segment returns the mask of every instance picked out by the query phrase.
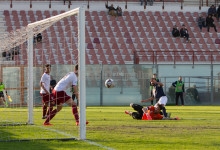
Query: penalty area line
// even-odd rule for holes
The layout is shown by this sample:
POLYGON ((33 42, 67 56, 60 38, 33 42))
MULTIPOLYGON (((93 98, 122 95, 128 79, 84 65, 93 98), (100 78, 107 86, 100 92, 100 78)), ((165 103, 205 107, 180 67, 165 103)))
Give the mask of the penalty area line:
MULTIPOLYGON (((80 140, 80 139, 70 134, 68 134, 64 132, 54 129, 49 128, 47 127, 48 128, 41 126, 36 126, 35 124, 35 126, 45 130, 52 131, 62 135, 66 136, 70 138, 73 138, 77 140, 80 140)), ((82 140, 83 141, 90 144, 90 145, 94 145, 102 148, 108 150, 116 150, 110 147, 105 146, 89 140, 82 140)))

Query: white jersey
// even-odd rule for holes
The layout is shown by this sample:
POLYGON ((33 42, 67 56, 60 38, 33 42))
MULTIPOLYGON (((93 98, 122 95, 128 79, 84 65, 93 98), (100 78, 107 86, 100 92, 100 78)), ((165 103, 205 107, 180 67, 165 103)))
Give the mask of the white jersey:
MULTIPOLYGON (((44 73, 41 78, 40 82, 42 82, 44 87, 45 87, 45 88, 49 93, 50 87, 50 75, 46 73, 44 73)), ((46 93, 42 87, 41 88, 40 93, 42 94, 46 93)))
POLYGON ((56 85, 54 88, 55 91, 65 91, 69 88, 73 86, 72 85, 76 86, 77 84, 77 77, 75 73, 74 72, 70 72, 64 76, 56 85))

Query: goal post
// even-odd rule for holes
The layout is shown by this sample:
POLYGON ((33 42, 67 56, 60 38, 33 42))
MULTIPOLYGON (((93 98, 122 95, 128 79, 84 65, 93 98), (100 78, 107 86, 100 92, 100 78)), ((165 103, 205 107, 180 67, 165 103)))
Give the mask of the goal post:
POLYGON ((80 139, 86 139, 86 117, 85 113, 86 103, 86 85, 85 80, 86 82, 85 73, 85 11, 83 7, 81 7, 58 15, 33 23, 29 24, 28 27, 29 32, 28 49, 28 82, 30 89, 29 87, 28 94, 28 113, 28 124, 33 124, 33 72, 33 38, 34 34, 39 33, 46 29, 44 26, 45 24, 47 28, 54 23, 66 17, 76 14, 78 14, 78 40, 79 38, 78 46, 79 50, 78 48, 79 76, 79 82, 80 102, 79 100, 80 108, 80 135, 80 139), (38 29, 40 25, 44 27, 39 29, 38 29))
MULTIPOLYGON (((75 38, 76 43, 70 43, 66 42, 65 49, 72 45, 75 46, 70 53, 67 54, 64 50, 62 54, 56 54, 56 57, 53 51, 53 53, 55 62, 57 63, 55 59, 58 57, 67 58, 67 57, 62 55, 70 55, 68 58, 74 66, 77 62, 79 65, 79 75, 78 79, 79 93, 80 100, 79 101, 79 117, 80 125, 77 129, 73 123, 71 128, 78 130, 78 138, 82 140, 86 139, 86 89, 85 56, 85 10, 83 6, 78 8, 61 13, 45 19, 28 24, 27 26, 9 33, 2 38, 1 37, 2 42, 0 45, 1 52, 6 49, 8 49, 27 43, 24 51, 27 52, 27 57, 25 61, 27 61, 27 65, 22 65, 18 66, 15 64, 8 67, 20 67, 23 73, 20 73, 19 79, 24 79, 22 86, 26 86, 20 91, 24 91, 22 95, 26 96, 27 109, 27 122, 24 123, 27 125, 34 125, 27 128, 29 128, 38 126, 43 131, 42 122, 39 126, 39 118, 37 118, 38 125, 36 122, 36 116, 35 112, 36 110, 35 105, 36 101, 34 96, 36 92, 36 82, 39 82, 39 72, 36 72, 44 63, 36 65, 34 60, 36 56, 36 46, 33 41, 35 41, 33 37, 39 33, 41 33, 53 26, 57 27, 56 24, 62 20, 61 25, 63 25, 66 19, 71 22, 71 23, 68 23, 69 29, 68 33, 65 30, 65 34, 68 34, 70 31, 71 37, 66 37, 66 41, 71 38, 75 38), (73 52, 77 51, 77 58, 73 58, 73 52), (71 27, 74 26, 72 22, 78 22, 76 27, 71 27), (71 20, 71 16, 73 16, 78 19, 71 20), (72 33, 72 32, 78 36, 72 37, 72 33), (77 27, 78 31, 75 30, 77 27)), ((11 118, 13 118, 13 113, 17 113, 14 117, 19 116, 18 112, 22 112, 20 110, 13 112, 15 110, 3 108, 4 113, 11 115, 11 118)), ((62 45, 64 43, 51 43, 52 35, 47 39, 47 43, 51 44, 51 51, 56 50, 56 46, 62 45)), ((65 59, 63 64, 55 64, 57 69, 61 68, 64 70, 72 71, 73 67, 69 66, 63 67, 58 65, 65 65, 65 59), (67 69, 71 67, 71 70, 67 69)), ((68 134, 55 130, 56 134, 61 134, 65 137, 70 137, 72 140, 71 130, 68 130, 68 134)), ((26 139, 25 135, 20 136, 17 140, 22 141, 19 138, 25 137, 24 140, 33 140, 38 138, 37 136, 26 139)), ((3 133, 0 137, 0 141, 4 141, 4 139, 10 140, 8 136, 4 137, 3 133)), ((10 125, 6 122, 0 122, 0 126, 5 126, 10 125)), ((15 119, 9 127, 13 129, 16 123, 15 119)), ((15 108, 23 109, 23 105, 16 104, 15 108)), ((46 139, 50 139, 49 134, 42 138, 46 139)), ((60 81, 60 73, 56 81, 60 81)), ((23 122, 23 118, 18 124, 21 125, 23 122)), ((47 59, 49 58, 45 56, 41 56, 47 59)), ((39 108, 37 114, 41 114, 39 112, 39 108)), ((61 115, 64 112, 60 112, 61 115)), ((66 27, 61 27, 66 29, 66 27)), ((17 89, 13 87, 12 89, 17 89)), ((23 102, 25 100, 20 100, 23 102)), ((5 119, 8 120, 8 117, 5 119)), ((75 52, 74 56, 76 56, 75 52)), ((25 131, 19 130, 23 132, 25 131)))
POLYGON ((27 76, 28 74, 28 84, 27 84, 29 88, 28 87, 27 98, 28 114, 28 119, 27 124, 34 124, 33 111, 34 104, 33 93, 34 89, 33 88, 33 34, 32 30, 29 30, 28 35, 28 51, 27 55, 29 56, 27 56, 28 62, 28 67, 27 67, 28 72, 27 76))
POLYGON ((80 71, 79 78, 80 84, 79 82, 80 99, 80 103, 79 101, 80 107, 80 139, 86 139, 86 109, 85 111, 86 105, 86 83, 85 60, 85 24, 85 12, 83 7, 82 6, 79 10, 79 14, 78 21, 79 25, 78 27, 79 31, 78 32, 79 40, 78 44, 79 52, 79 67, 80 71))

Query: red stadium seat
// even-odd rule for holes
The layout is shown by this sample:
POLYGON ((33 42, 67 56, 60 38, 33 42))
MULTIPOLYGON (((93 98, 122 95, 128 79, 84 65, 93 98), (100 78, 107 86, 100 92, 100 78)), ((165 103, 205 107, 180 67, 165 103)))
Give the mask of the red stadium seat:
MULTIPOLYGON (((118 18, 110 17, 107 13, 107 11, 85 11, 86 19, 86 25, 85 29, 86 35, 85 39, 87 51, 86 50, 87 56, 86 54, 87 63, 99 64, 101 60, 104 64, 113 63, 113 64, 120 63, 125 63, 125 61, 133 61, 133 51, 145 51, 149 53, 142 54, 140 60, 149 61, 153 61, 150 51, 161 53, 159 57, 160 61, 174 61, 174 55, 173 51, 178 51, 174 54, 178 56, 178 61, 192 61, 192 54, 184 51, 217 51, 220 47, 218 40, 218 33, 212 32, 208 33, 205 28, 200 32, 196 22, 197 17, 200 16, 198 12, 169 11, 155 11, 149 10, 147 11, 124 11, 123 16, 118 18), (181 38, 172 38, 171 31, 175 24, 180 28, 184 22, 188 29, 192 43, 187 43, 181 38), (95 57, 96 54, 99 57, 95 57)), ((53 58, 59 55, 59 62, 69 63, 69 56, 64 56, 62 49, 67 53, 71 53, 65 50, 70 43, 74 43, 77 38, 73 36, 77 33, 76 28, 72 28, 77 25, 77 18, 75 16, 56 23, 56 27, 51 27, 46 31, 44 39, 49 39, 42 44, 35 46, 42 50, 41 54, 36 53, 36 62, 41 63, 47 60, 40 55, 44 54, 42 49, 46 49, 51 43, 55 48, 59 47, 59 48, 54 55, 50 50, 51 55, 48 56, 53 64, 58 62, 53 58), (63 24, 68 26, 63 27, 63 24), (38 61, 39 58, 44 58, 38 61)), ((8 30, 9 31, 25 26, 29 23, 62 13, 66 11, 48 10, 43 11, 39 10, 35 12, 31 10, 27 11, 23 10, 19 12, 15 10, 5 10, 3 12, 8 30)), ((212 57, 207 54, 198 54, 196 61, 210 61, 212 57)), ((72 45, 71 48, 77 49, 77 45, 72 45)), ((218 60, 217 53, 213 59, 218 60)))

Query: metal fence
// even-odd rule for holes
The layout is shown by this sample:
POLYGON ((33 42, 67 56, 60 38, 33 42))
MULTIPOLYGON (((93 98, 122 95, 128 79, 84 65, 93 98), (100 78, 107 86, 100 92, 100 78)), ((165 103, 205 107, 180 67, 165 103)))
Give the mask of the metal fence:
MULTIPOLYGON (((159 79, 164 85, 164 90, 169 99, 167 104, 174 104, 175 99, 174 98, 175 94, 174 89, 172 86, 172 82, 177 81, 179 76, 182 76, 185 86, 185 95, 184 97, 186 105, 195 105, 216 104, 220 103, 219 97, 220 81, 220 65, 216 64, 196 64, 192 65, 186 64, 178 64, 174 65, 166 64, 149 65, 143 64, 134 65, 133 63, 128 65, 86 65, 86 101, 87 106, 95 105, 97 106, 104 105, 129 105, 129 103, 140 103, 140 100, 150 97, 149 80, 152 76, 153 73, 157 73, 159 79), (104 81, 109 78, 113 78, 116 87, 108 89, 104 85, 104 81), (197 100, 194 91, 194 86, 198 92, 198 98, 197 100)), ((27 67, 1 66, 1 78, 2 78, 7 90, 13 101, 12 105, 26 105, 27 99, 27 67)), ((35 105, 41 105, 41 100, 39 92, 40 88, 39 83, 42 74, 44 70, 43 67, 34 67, 34 95, 35 105)), ((58 81, 68 72, 73 71, 73 65, 54 65, 52 68, 51 74, 53 78, 58 81)), ((68 94, 71 94, 69 89, 68 94)))

